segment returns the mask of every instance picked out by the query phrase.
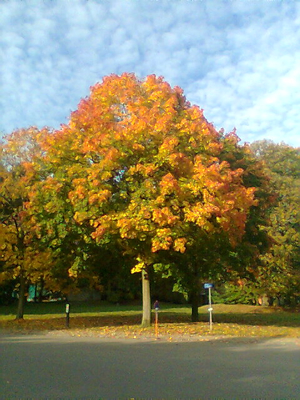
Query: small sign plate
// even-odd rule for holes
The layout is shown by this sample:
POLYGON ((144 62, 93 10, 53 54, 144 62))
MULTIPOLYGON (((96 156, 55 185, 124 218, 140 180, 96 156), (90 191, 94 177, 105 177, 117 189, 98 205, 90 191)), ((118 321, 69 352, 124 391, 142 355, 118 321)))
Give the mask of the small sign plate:
POLYGON ((204 283, 204 289, 214 288, 213 287, 215 286, 211 283, 204 283))

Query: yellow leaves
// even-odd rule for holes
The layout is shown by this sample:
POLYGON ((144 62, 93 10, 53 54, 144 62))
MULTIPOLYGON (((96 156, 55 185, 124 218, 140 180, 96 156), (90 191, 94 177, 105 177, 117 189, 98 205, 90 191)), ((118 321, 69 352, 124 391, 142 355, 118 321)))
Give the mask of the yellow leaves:
POLYGON ((13 274, 12 271, 2 271, 4 272, 0 272, 0 285, 13 278, 13 274))
POLYGON ((202 225, 200 221, 204 220, 203 221, 204 224, 207 216, 210 216, 205 211, 204 205, 202 203, 198 202, 193 206, 191 207, 189 206, 184 208, 185 216, 185 220, 189 222, 194 222, 198 224, 200 226, 202 225))
POLYGON ((77 223, 81 224, 87 219, 88 219, 89 216, 87 212, 85 211, 80 212, 76 211, 74 215, 74 219, 77 223))
POLYGON ((49 213, 55 213, 57 210, 57 205, 55 201, 51 201, 47 203, 44 208, 45 208, 45 210, 49 213))
POLYGON ((107 231, 107 230, 111 229, 112 221, 111 222, 111 217, 108 215, 103 215, 95 221, 92 221, 91 219, 90 223, 95 229, 93 233, 91 235, 92 238, 96 240, 96 242, 99 242, 103 237, 107 231))
POLYGON ((97 186, 96 187, 99 186, 100 186, 101 182, 100 183, 99 179, 94 179, 92 182, 92 186, 95 186, 93 187, 97 186))
POLYGON ((173 246, 174 250, 179 252, 184 253, 186 249, 186 248, 185 244, 186 246, 187 240, 184 238, 179 238, 175 240, 173 246))
POLYGON ((151 231, 151 213, 149 209, 145 207, 138 207, 137 203, 132 203, 130 209, 128 210, 128 214, 124 213, 117 218, 116 226, 119 230, 120 236, 124 239, 133 239, 138 237, 141 241, 145 239, 148 232, 151 231))
POLYGON ((23 264, 23 268, 25 268, 32 279, 39 279, 41 275, 41 272, 47 273, 52 262, 52 255, 50 250, 38 251, 33 248, 27 247, 24 254, 23 264))
POLYGON ((151 250, 152 252, 156 252, 160 250, 169 250, 173 241, 172 237, 172 233, 171 229, 167 228, 163 228, 165 229, 157 229, 156 231, 156 235, 157 236, 152 239, 152 246, 151 250))
POLYGON ((73 278, 77 278, 78 274, 78 271, 72 267, 68 269, 68 273, 69 277, 73 278))
POLYGON ((177 137, 176 137, 170 136, 172 137, 166 137, 168 138, 164 139, 163 143, 160 148, 160 150, 161 152, 165 152, 169 153, 173 152, 175 147, 179 144, 179 141, 177 137))
POLYGON ((97 203, 100 204, 108 200, 111 196, 111 192, 108 190, 101 190, 98 192, 94 193, 89 196, 88 200, 90 205, 97 204, 97 203))
POLYGON ((88 202, 89 200, 89 204, 92 205, 98 202, 98 194, 94 194, 90 196, 88 202))
POLYGON ((109 180, 112 176, 112 175, 111 171, 104 171, 101 175, 101 179, 104 181, 109 180))
POLYGON ((170 228, 166 228, 162 229, 157 229, 157 237, 160 238, 169 240, 169 238, 172 232, 170 228))
POLYGON ((224 147, 222 143, 216 142, 212 142, 208 144, 207 149, 209 153, 213 156, 218 156, 224 147))
POLYGON ((131 200, 131 201, 128 207, 128 213, 131 217, 132 215, 132 213, 134 213, 138 210, 139 206, 139 203, 135 200, 131 200))
POLYGON ((161 205, 164 204, 165 200, 165 197, 161 195, 157 197, 155 201, 155 202, 157 205, 161 205))
POLYGON ((38 279, 48 271, 52 264, 51 251, 47 250, 41 251, 35 248, 32 241, 28 240, 28 235, 26 238, 28 242, 25 246, 25 239, 21 248, 18 248, 18 241, 15 234, 11 237, 0 229, 0 244, 4 243, 1 247, 1 252, 0 257, 2 262, 5 261, 3 279, 19 278, 21 272, 26 275, 27 279, 34 281, 38 276, 38 279))
POLYGON ((20 275, 20 273, 22 269, 20 265, 16 266, 13 270, 13 278, 18 278, 20 275))
POLYGON ((107 230, 107 228, 101 225, 99 225, 96 229, 91 235, 92 238, 96 240, 96 242, 99 242, 100 240, 104 235, 107 230))
POLYGON ((189 158, 187 157, 182 153, 174 153, 169 156, 169 162, 170 166, 175 170, 176 176, 188 176, 192 173, 193 165, 189 158))
POLYGON ((175 177, 170 173, 168 173, 161 179, 160 186, 161 190, 161 194, 165 196, 179 191, 179 186, 177 181, 175 177))
POLYGON ((137 264, 131 269, 131 273, 142 272, 142 270, 146 270, 148 268, 146 267, 150 265, 154 262, 153 261, 152 255, 146 254, 141 254, 136 257, 137 264))
POLYGON ((69 193, 69 198, 73 203, 76 200, 80 200, 85 199, 87 195, 87 191, 85 187, 81 185, 79 186, 77 186, 75 190, 70 192, 69 193))
POLYGON ((134 165, 129 168, 128 171, 128 175, 133 176, 135 174, 140 172, 143 173, 145 169, 144 165, 139 163, 139 164, 134 165))
POLYGON ((117 222, 117 227, 121 229, 119 229, 120 233, 120 236, 123 238, 132 238, 136 237, 136 233, 134 232, 131 219, 127 218, 120 218, 117 222))
MULTIPOLYGON (((151 177, 157 171, 158 167, 154 164, 150 163, 151 164, 143 164, 140 163, 133 165, 128 169, 127 173, 130 177, 135 175, 136 174, 140 174, 147 178, 151 177)), ((146 180, 146 184, 147 186, 147 182, 146 180)))
POLYGON ((154 184, 153 180, 149 179, 146 179, 145 182, 145 187, 147 194, 151 195, 152 198, 152 195, 156 193, 155 185, 154 184))
POLYGON ((145 208, 144 208, 141 210, 143 219, 147 219, 145 220, 151 219, 151 214, 149 210, 145 208))
POLYGON ((117 160, 120 156, 120 151, 117 149, 113 147, 110 147, 106 155, 106 159, 112 161, 113 161, 117 160))
POLYGON ((144 268, 145 270, 146 265, 145 262, 141 261, 132 268, 131 271, 132 275, 134 273, 138 273, 142 271, 144 268))
POLYGON ((232 145, 236 145, 240 140, 240 139, 237 135, 235 129, 233 131, 225 135, 225 140, 232 145))
POLYGON ((176 224, 177 221, 179 221, 179 217, 172 214, 172 213, 168 207, 165 207, 161 209, 154 209, 152 215, 152 220, 160 226, 172 225, 176 224))
POLYGON ((145 166, 145 170, 144 171, 146 176, 151 176, 156 172, 158 167, 157 166, 153 164, 148 164, 150 165, 145 166))
POLYGON ((134 143, 133 145, 133 149, 137 151, 144 151, 145 149, 146 148, 142 145, 138 143, 134 143))

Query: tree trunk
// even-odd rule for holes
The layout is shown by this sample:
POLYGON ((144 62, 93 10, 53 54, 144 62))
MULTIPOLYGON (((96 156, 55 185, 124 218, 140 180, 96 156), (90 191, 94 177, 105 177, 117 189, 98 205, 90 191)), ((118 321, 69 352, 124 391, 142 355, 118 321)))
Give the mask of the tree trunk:
POLYGON ((199 303, 199 297, 198 292, 197 290, 193 290, 191 293, 191 297, 192 311, 192 322, 198 322, 199 320, 199 315, 198 311, 199 303))
POLYGON ((20 286, 19 295, 17 312, 16 319, 23 319, 24 314, 25 296, 26 283, 23 274, 21 274, 20 279, 20 286))
POLYGON ((38 291, 38 283, 35 283, 35 287, 34 291, 35 289, 34 296, 34 302, 37 303, 38 297, 37 295, 38 291))
POLYGON ((38 302, 41 303, 42 303, 43 297, 44 285, 44 281, 42 277, 40 281, 40 286, 38 298, 38 302))
POLYGON ((150 285, 149 276, 147 270, 142 269, 142 290, 143 304, 143 308, 142 327, 149 327, 151 323, 151 304, 150 289, 150 285))

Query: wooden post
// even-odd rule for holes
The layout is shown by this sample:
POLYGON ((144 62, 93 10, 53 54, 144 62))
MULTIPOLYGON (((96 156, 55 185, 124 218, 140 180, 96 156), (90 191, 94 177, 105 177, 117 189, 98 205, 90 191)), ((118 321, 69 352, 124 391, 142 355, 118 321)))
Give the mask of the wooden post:
POLYGON ((148 273, 144 268, 142 271, 142 286, 143 306, 143 307, 142 327, 149 327, 151 323, 151 308, 150 287, 150 283, 148 273))
POLYGON ((155 334, 157 340, 158 337, 158 310, 155 310, 155 334))

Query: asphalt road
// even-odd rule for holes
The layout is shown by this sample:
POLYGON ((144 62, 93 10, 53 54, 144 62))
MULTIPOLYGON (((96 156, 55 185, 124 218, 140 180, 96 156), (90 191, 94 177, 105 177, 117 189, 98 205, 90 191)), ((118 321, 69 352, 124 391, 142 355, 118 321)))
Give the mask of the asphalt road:
POLYGON ((5 400, 16 399, 147 399, 289 399, 300 399, 300 339, 260 340, 256 342, 248 340, 215 340, 206 342, 172 343, 156 341, 140 342, 127 340, 117 341, 94 338, 53 337, 41 336, 1 336, 1 361, 0 398, 5 400))

